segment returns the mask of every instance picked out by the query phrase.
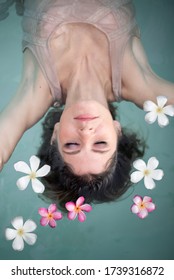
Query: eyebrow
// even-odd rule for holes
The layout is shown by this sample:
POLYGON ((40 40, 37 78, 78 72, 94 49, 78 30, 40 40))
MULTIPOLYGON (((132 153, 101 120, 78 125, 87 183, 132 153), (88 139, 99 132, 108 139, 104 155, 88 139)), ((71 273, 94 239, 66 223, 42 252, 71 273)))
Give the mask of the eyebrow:
MULTIPOLYGON (((63 151, 65 154, 74 155, 80 153, 81 150, 79 150, 71 152, 63 151)), ((96 150, 92 149, 93 152, 103 154, 109 152, 109 150, 103 150, 105 151, 100 150, 96 150)))

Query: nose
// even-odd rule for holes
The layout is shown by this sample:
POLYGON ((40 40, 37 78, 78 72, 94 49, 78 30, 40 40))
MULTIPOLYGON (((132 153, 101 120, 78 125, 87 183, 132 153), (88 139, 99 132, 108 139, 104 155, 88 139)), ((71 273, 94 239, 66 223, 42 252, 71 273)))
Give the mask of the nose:
POLYGON ((82 123, 80 127, 79 128, 79 133, 81 133, 83 135, 89 135, 95 131, 93 130, 95 130, 93 125, 91 124, 93 123, 87 122, 86 123, 82 123))

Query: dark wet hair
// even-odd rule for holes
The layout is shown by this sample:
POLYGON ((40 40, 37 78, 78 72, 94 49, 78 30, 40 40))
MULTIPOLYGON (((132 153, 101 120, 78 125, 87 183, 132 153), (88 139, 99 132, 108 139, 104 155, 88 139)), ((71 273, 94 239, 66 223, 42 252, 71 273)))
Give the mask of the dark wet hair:
POLYGON ((7 18, 9 14, 9 10, 12 5, 15 4, 16 13, 21 16, 23 15, 24 11, 24 0, 6 0, 6 1, 4 0, 4 2, 0 4, 0 21, 5 19, 7 18))
MULTIPOLYGON (((57 145, 50 143, 55 124, 59 121, 63 110, 58 109, 51 109, 46 116, 43 125, 42 143, 37 155, 41 160, 41 165, 47 164, 51 166, 51 172, 45 177, 41 179, 45 186, 45 191, 42 197, 50 199, 53 203, 57 203, 58 207, 64 208, 65 203, 69 201, 76 201, 79 196, 85 196, 85 203, 100 203, 114 201, 124 194, 131 185, 130 178, 130 172, 132 167, 132 163, 135 159, 144 155, 145 147, 144 140, 140 139, 135 133, 129 132, 122 128, 122 134, 119 139, 117 149, 110 161, 108 169, 104 172, 100 174, 93 174, 81 175, 81 176, 74 174, 70 167, 64 162, 58 150, 57 145)), ((113 119, 115 119, 116 111, 112 105, 109 105, 110 111, 112 115, 113 119)))

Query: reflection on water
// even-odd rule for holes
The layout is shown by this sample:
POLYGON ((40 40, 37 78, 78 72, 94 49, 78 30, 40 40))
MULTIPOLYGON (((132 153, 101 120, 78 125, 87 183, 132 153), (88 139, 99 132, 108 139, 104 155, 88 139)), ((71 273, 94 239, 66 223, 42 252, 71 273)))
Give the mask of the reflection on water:
MULTIPOLYGON (((170 125, 162 129, 157 124, 149 125, 144 121, 145 113, 129 103, 124 102, 119 105, 120 118, 122 125, 140 131, 147 139, 148 149, 144 157, 145 162, 152 156, 158 157, 159 165, 164 172, 164 178, 156 183, 156 188, 152 190, 147 190, 142 181, 135 185, 116 203, 111 203, 93 206, 93 211, 87 214, 87 221, 81 224, 78 220, 69 221, 64 213, 64 219, 57 222, 57 227, 53 229, 49 227, 41 227, 39 223, 40 219, 38 208, 43 207, 47 208, 49 204, 40 199, 29 186, 25 191, 19 191, 16 185, 19 175, 14 169, 13 164, 20 160, 28 161, 31 155, 35 154, 40 143, 41 122, 27 132, 17 146, 11 158, 0 175, 0 259, 173 259, 174 213, 174 190, 173 186, 174 178, 174 148, 173 144, 174 128, 174 119, 170 118, 170 125), (5 240, 4 232, 7 227, 11 227, 11 219, 22 215, 24 220, 31 219, 35 221, 37 225, 36 232, 38 239, 34 246, 25 245, 25 249, 21 252, 15 252, 12 248, 12 242, 5 240), (133 203, 132 199, 135 194, 151 196, 156 205, 156 210, 143 220, 131 213, 130 208, 133 203)), ((142 38, 152 66, 157 73, 174 82, 174 40, 172 27, 174 23, 174 19, 171 15, 173 6, 172 1, 161 1, 150 1, 150 9, 147 1, 136 1, 137 17, 142 30, 142 38)), ((13 94, 19 82, 22 62, 21 47, 21 35, 20 24, 21 18, 16 16, 12 6, 9 17, 5 20, 0 22, 0 78, 0 108, 4 107, 13 94)))

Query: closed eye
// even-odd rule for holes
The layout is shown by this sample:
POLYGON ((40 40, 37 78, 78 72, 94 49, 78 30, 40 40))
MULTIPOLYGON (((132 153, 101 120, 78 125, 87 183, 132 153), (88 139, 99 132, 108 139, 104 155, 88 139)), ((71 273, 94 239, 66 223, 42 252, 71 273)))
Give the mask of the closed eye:
POLYGON ((78 146, 79 144, 74 142, 70 143, 72 142, 68 143, 67 143, 63 146, 67 147, 72 146, 78 146))
POLYGON ((68 150, 76 150, 79 146, 79 144, 75 142, 71 142, 64 144, 64 148, 68 150))
POLYGON ((101 146, 101 148, 105 148, 107 146, 107 142, 103 141, 98 141, 94 143, 94 145, 100 148, 101 146))
MULTIPOLYGON (((80 152, 81 151, 80 144, 76 142, 69 142, 65 144, 64 143, 64 148, 63 152, 69 154, 76 154, 80 152)), ((108 143, 104 141, 98 141, 93 144, 93 146, 92 151, 94 152, 101 153, 105 153, 109 151, 108 148, 108 143)))

